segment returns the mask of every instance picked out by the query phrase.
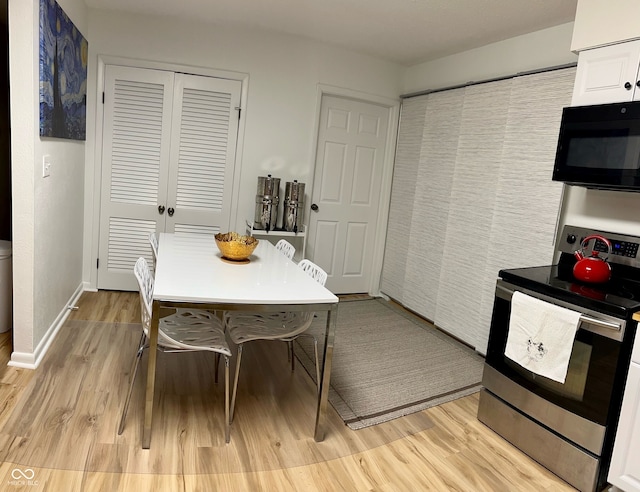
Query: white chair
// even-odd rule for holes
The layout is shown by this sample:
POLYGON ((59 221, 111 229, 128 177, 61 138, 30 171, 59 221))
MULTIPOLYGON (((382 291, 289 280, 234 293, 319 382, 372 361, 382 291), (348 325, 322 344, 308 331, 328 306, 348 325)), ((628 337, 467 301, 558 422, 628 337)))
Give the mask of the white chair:
MULTIPOLYGON (((215 353, 215 381, 218 381, 218 370, 220 355, 224 355, 225 363, 225 439, 228 444, 230 440, 229 390, 229 359, 231 352, 227 343, 221 320, 213 313, 204 310, 180 308, 174 314, 161 318, 159 322, 158 343, 158 350, 165 352, 211 351, 215 353)), ((135 264, 134 271, 139 287, 142 318, 142 333, 131 371, 130 382, 118 430, 118 435, 123 432, 129 404, 140 360, 144 350, 148 345, 149 332, 152 316, 152 303, 154 280, 150 272, 148 264, 144 258, 139 258, 135 264)))
POLYGON ((154 259, 154 261, 157 261, 159 243, 158 242, 158 238, 156 232, 153 232, 149 234, 149 242, 151 246, 154 259))
POLYGON ((285 239, 280 239, 276 244, 276 249, 286 256, 289 259, 293 259, 295 252, 295 247, 285 239))
MULTIPOLYGON (((289 347, 293 347, 293 340, 300 336, 313 336, 305 333, 314 319, 314 312, 288 312, 268 313, 227 311, 224 314, 225 327, 231 339, 238 347, 230 413, 232 422, 234 414, 243 347, 244 343, 255 340, 275 340, 289 342, 289 347)), ((319 283, 324 285, 327 278, 327 273, 309 260, 304 259, 297 265, 319 283)), ((319 388, 320 373, 317 340, 313 337, 314 344, 316 376, 316 382, 319 388)), ((294 355, 291 351, 292 371, 294 368, 294 355)))

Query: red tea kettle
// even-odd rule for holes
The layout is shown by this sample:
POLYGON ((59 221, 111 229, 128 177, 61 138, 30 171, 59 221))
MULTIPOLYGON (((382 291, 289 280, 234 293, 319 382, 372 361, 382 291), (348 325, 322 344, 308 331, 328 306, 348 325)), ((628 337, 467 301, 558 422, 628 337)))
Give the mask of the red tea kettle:
POLYGON ((605 259, 599 257, 599 252, 594 250, 590 257, 585 257, 583 252, 589 240, 593 239, 601 241, 607 245, 608 250, 607 254, 611 254, 612 247, 610 241, 605 237, 598 235, 591 235, 584 238, 580 244, 581 248, 573 253, 577 261, 573 268, 573 274, 578 280, 591 283, 601 283, 609 280, 611 273, 611 266, 607 263, 605 259))

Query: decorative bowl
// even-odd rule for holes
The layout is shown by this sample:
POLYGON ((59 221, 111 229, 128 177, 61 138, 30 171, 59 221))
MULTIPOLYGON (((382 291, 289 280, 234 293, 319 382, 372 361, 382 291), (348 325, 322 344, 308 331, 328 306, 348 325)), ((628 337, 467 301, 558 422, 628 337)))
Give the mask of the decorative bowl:
POLYGON ((235 232, 229 232, 225 233, 219 233, 215 235, 216 244, 222 255, 222 257, 229 260, 238 261, 248 260, 249 256, 253 253, 259 242, 256 238, 252 236, 240 235, 235 232))

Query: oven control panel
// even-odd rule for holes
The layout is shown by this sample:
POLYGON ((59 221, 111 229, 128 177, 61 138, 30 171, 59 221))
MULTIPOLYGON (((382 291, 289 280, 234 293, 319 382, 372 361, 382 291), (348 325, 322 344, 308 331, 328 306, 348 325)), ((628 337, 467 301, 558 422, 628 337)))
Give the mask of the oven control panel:
POLYGON ((557 251, 571 254, 580 249, 582 241, 587 237, 593 235, 603 236, 611 242, 611 252, 609 255, 607 245, 602 241, 595 239, 591 239, 584 249, 585 256, 590 256, 593 251, 599 252, 601 257, 606 258, 612 263, 618 263, 640 268, 639 246, 640 244, 640 237, 590 229, 569 225, 565 225, 562 234, 557 243, 557 251))

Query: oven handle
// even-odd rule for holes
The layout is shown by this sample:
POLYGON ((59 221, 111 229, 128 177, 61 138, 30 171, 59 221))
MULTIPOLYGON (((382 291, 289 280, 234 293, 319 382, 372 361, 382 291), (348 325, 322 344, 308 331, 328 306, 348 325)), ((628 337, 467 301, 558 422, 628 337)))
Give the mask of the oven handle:
POLYGON ((615 323, 597 319, 584 315, 580 315, 580 321, 592 324, 606 328, 615 330, 620 331, 622 327, 619 323, 615 323))
MULTIPOLYGON (((593 325, 593 328, 584 328, 590 331, 597 333, 616 340, 621 341, 624 333, 624 324, 599 319, 582 313, 579 321, 593 325)), ((498 297, 510 302, 516 287, 508 283, 501 279, 498 279, 495 294, 498 297)), ((545 300, 543 295, 531 292, 526 289, 518 288, 523 292, 545 300)), ((566 305, 567 309, 572 309, 572 306, 566 305)))

